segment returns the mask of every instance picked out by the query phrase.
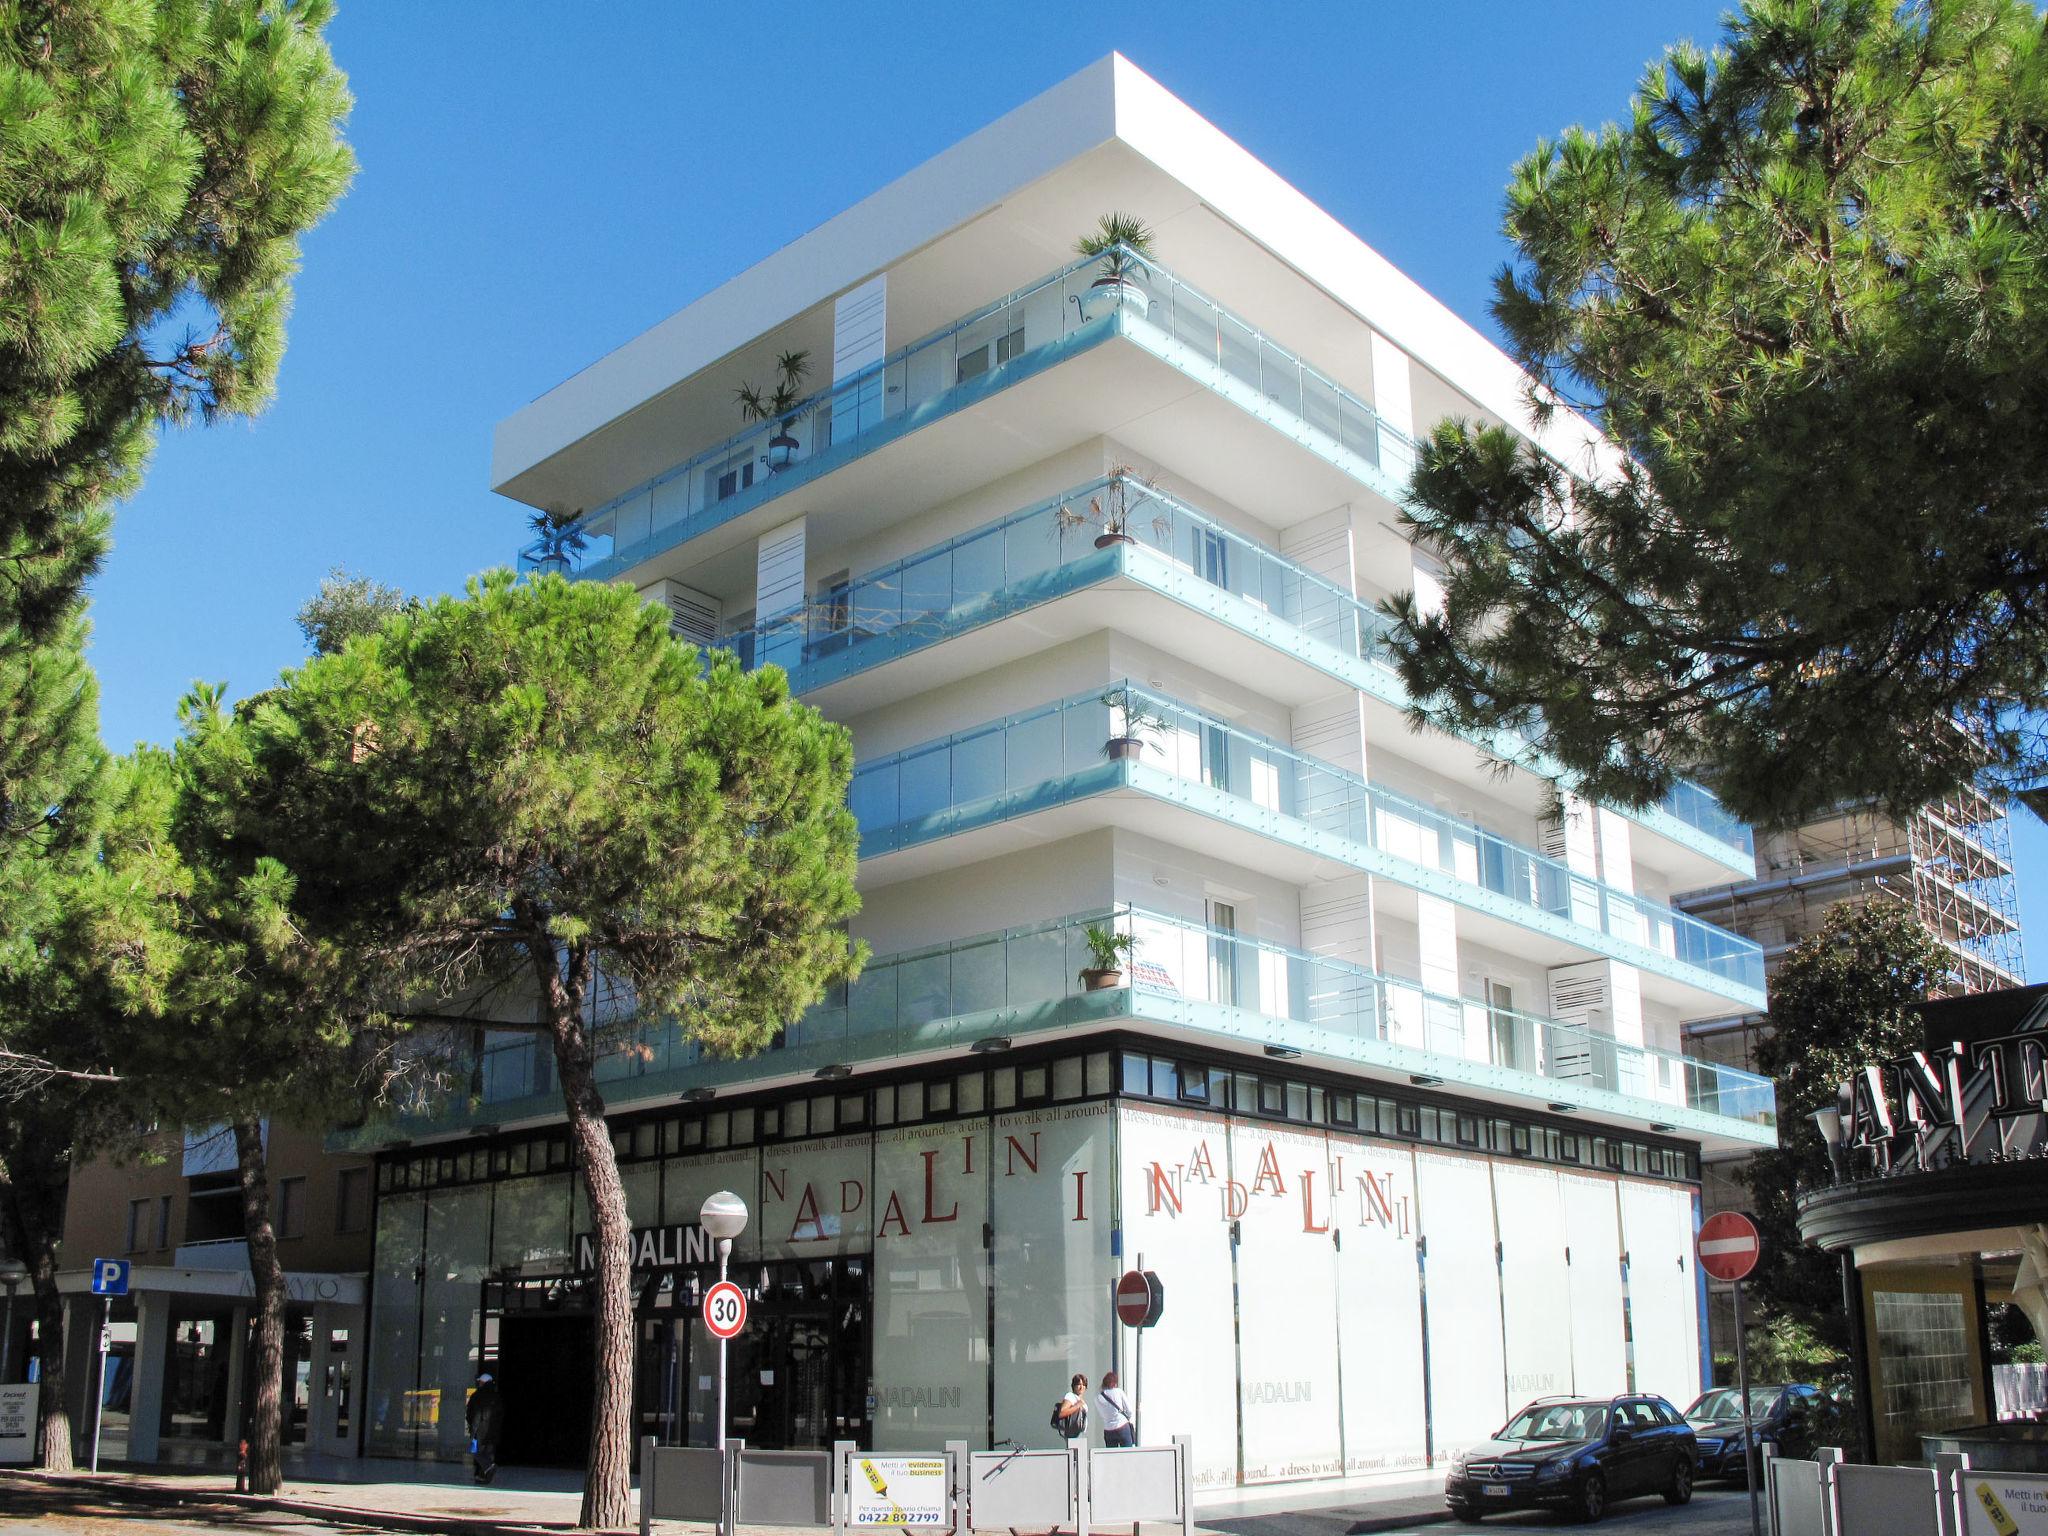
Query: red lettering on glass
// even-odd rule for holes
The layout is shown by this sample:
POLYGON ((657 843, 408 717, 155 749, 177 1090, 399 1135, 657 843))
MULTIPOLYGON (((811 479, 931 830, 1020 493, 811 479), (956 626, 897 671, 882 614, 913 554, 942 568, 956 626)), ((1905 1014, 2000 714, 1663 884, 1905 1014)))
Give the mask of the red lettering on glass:
POLYGON ((1187 1166, 1188 1177, 1193 1180, 1204 1183, 1214 1182, 1216 1176, 1213 1162, 1205 1139, 1198 1143, 1194 1154, 1187 1166))
POLYGON ((1085 1185, 1086 1171, 1075 1171, 1074 1177, 1075 1185, 1075 1214, 1071 1219, 1076 1222, 1086 1221, 1085 1204, 1085 1185))
POLYGON ((1330 1229, 1327 1219, 1320 1223, 1315 1222, 1313 1206, 1313 1172, 1304 1168, 1302 1176, 1303 1230, 1308 1233, 1326 1233, 1330 1229))
POLYGON ((1225 1220, 1236 1220, 1242 1217, 1248 1208, 1248 1193, 1243 1183, 1233 1180, 1227 1183, 1224 1192, 1225 1220))
MULTIPOLYGON (((924 1224, 948 1223, 958 1219, 957 1201, 950 1211, 942 1215, 935 1211, 936 1183, 935 1163, 939 1153, 937 1148, 921 1153, 924 1163, 924 1213, 922 1219, 924 1224)), ((971 1158, 971 1139, 968 1143, 971 1158)))
POLYGON ((779 1200, 787 1200, 786 1188, 787 1168, 778 1172, 764 1170, 764 1180, 775 1198, 779 1200))
POLYGON ((1033 1174, 1038 1170, 1040 1132, 1034 1130, 1031 1134, 1031 1147, 1028 1153, 1015 1136, 1006 1136, 1007 1148, 1007 1164, 1005 1177, 1014 1176, 1016 1164, 1020 1158, 1033 1174))
POLYGON ((1156 1214, 1169 1204, 1175 1216, 1182 1212, 1183 1206, 1179 1185, 1179 1169, 1170 1176, 1156 1160, 1151 1164, 1148 1181, 1148 1214, 1156 1214))
POLYGON ((864 1202, 865 1195, 864 1186, 857 1180, 842 1181, 840 1192, 842 1214, 850 1215, 860 1210, 864 1202), (847 1195, 850 1190, 852 1193, 850 1203, 847 1195))
POLYGON ((877 1236, 887 1235, 892 1221, 896 1223, 898 1232, 902 1235, 908 1236, 908 1225, 897 1194, 892 1191, 889 1197, 882 1220, 877 1229, 877 1236))
POLYGON ((792 1242, 825 1240, 826 1234, 822 1226, 817 1198, 811 1185, 807 1182, 803 1187, 789 1239, 792 1242), (803 1230, 807 1225, 812 1229, 807 1235, 803 1230))
POLYGON ((1285 1195, 1285 1186, 1278 1166, 1277 1153, 1273 1145, 1269 1140, 1260 1156, 1258 1166, 1251 1189, 1253 1193, 1260 1193, 1270 1180, 1274 1194, 1285 1195))

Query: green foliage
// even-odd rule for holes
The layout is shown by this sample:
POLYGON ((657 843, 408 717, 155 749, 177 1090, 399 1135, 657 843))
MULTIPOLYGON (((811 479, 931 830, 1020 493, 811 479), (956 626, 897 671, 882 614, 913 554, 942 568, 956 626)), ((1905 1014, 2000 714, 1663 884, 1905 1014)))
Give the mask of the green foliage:
POLYGON ((1453 728, 1534 732, 1599 797, 1642 804, 1684 773, 1705 776, 1738 815, 1774 824, 1848 797, 1912 808, 1976 770, 1981 750, 2005 777, 2025 782, 2048 770, 2048 747, 2024 718, 2048 697, 2048 318, 2048 50, 2039 13, 2023 0, 1749 0, 1714 54, 1679 46, 1649 70, 1622 124, 1543 143, 1515 169, 1505 214, 1516 262, 1499 277, 1494 311, 1568 466, 1534 458, 1505 430, 1446 420, 1427 437, 1412 487, 1412 531, 1445 558, 1447 607, 1439 617, 1397 604, 1403 677, 1430 717, 1453 728), (1634 462, 1588 475, 1560 403, 1584 410, 1634 462))
POLYGON ((390 616, 417 607, 417 602, 398 589, 364 576, 351 575, 344 567, 336 566, 324 577, 315 593, 298 609, 295 620, 310 649, 317 655, 341 652, 350 640, 376 631, 390 616))
POLYGON ((1831 1175, 1826 1148, 1809 1115, 1834 1103, 1838 1086, 1864 1064, 1900 1055, 1918 1045, 1922 1031, 1914 1009, 1945 976, 1944 951, 1906 908, 1886 900, 1860 906, 1842 903, 1829 910, 1820 929, 1797 946, 1771 981, 1768 1031, 1758 1048, 1758 1065, 1775 1080, 1780 1146, 1755 1154, 1743 1173, 1762 1238, 1763 1253, 1749 1286, 1765 1315, 1799 1324, 1836 1350, 1847 1346, 1838 1258, 1805 1245, 1798 1234, 1796 1199, 1799 1189, 1825 1187, 1831 1175))
POLYGON ((80 851, 100 774, 95 692, 83 661, 82 587, 106 549, 111 501, 134 490, 159 422, 254 411, 266 401, 277 372, 300 233, 323 216, 350 178, 353 160, 337 134, 350 100, 321 35, 331 8, 322 0, 83 0, 0 6, 0 414, 0 719, 0 949, 33 947, 34 925, 48 909, 49 860, 80 851))
POLYGON ((768 389, 749 383, 735 389, 735 399, 745 420, 761 422, 775 421, 786 427, 789 423, 786 419, 803 398, 803 389, 809 373, 809 355, 807 349, 782 352, 776 360, 776 382, 768 389))
POLYGON ((1153 255, 1154 233, 1139 216, 1119 211, 1112 211, 1101 216, 1095 229, 1076 240, 1075 252, 1082 257, 1103 257, 1101 269, 1105 277, 1121 281, 1130 276, 1139 267, 1132 257, 1149 259, 1153 255))
POLYGON ((1133 935, 1119 932, 1107 926, 1091 925, 1084 931, 1084 938, 1089 948, 1093 969, 1107 971, 1119 970, 1134 948, 1135 940, 1133 935))
MULTIPOLYGON (((1850 1364, 1845 1352, 1822 1339, 1810 1325, 1787 1315, 1777 1315, 1747 1329, 1747 1351, 1750 1382, 1757 1386, 1793 1382, 1827 1384, 1845 1375, 1850 1364)), ((1733 1384, 1737 1372, 1734 1355, 1715 1355, 1715 1376, 1718 1383, 1733 1384)))

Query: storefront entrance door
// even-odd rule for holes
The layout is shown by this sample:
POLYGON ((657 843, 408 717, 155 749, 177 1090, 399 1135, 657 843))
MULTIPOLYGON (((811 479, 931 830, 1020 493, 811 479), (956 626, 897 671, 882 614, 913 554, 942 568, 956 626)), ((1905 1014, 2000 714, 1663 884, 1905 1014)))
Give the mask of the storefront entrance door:
POLYGON ((581 1466, 587 1458, 593 1397, 594 1320, 587 1312, 578 1315, 512 1314, 504 1316, 498 1328, 498 1353, 494 1366, 500 1389, 503 1420, 497 1458, 508 1465, 581 1466))

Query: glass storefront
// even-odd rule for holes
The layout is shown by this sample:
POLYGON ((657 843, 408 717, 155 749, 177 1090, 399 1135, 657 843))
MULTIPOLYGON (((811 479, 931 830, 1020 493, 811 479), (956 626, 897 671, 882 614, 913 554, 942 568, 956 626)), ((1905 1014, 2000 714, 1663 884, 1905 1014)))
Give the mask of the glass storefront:
MULTIPOLYGON (((1099 1052, 732 1109, 668 1111, 666 1124, 618 1129, 632 1225, 651 1234, 638 1251, 635 1407, 640 1435, 701 1446, 715 1437, 716 1348, 698 1314, 716 1265, 689 1234, 701 1200, 721 1187, 740 1192, 752 1215, 730 1267, 751 1298, 748 1327, 729 1350, 730 1432, 764 1448, 824 1447, 841 1438, 885 1450, 934 1450, 946 1441, 1050 1443, 1047 1415, 1074 1372, 1121 1371, 1147 1440, 1191 1434, 1202 1487, 1274 1483, 1413 1469, 1487 1434, 1514 1405, 1542 1393, 1648 1391, 1688 1401, 1700 1382, 1696 1287, 1690 1252, 1697 1190, 1686 1180, 1628 1171, 1606 1139, 1276 1080, 1258 1072, 1175 1066, 1175 1102, 1158 1103, 1159 1059, 1099 1052), (1115 1325, 1110 1293, 1118 1271, 1140 1263, 1165 1281, 1166 1313, 1143 1337, 1115 1325)), ((502 1461, 577 1465, 588 1438, 592 1317, 581 1240, 590 1224, 580 1187, 541 1133, 512 1156, 497 1144, 424 1160, 472 1181, 417 1190, 380 1177, 366 1445, 370 1453, 459 1458, 465 1394, 486 1362, 498 1373, 505 1406, 502 1461)), ((1634 1147, 1630 1161, 1689 1174, 1689 1152, 1634 1147)))

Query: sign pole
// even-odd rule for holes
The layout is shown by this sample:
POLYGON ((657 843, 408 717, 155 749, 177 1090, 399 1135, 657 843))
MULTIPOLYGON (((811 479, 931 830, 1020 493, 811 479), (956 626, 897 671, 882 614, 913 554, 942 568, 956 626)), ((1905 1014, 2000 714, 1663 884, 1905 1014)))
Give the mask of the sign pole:
POLYGON ((1745 1289, 1745 1282, 1738 1278, 1734 1283, 1734 1323, 1736 1339, 1737 1382, 1742 1412, 1745 1476, 1748 1496, 1751 1536, 1761 1536, 1758 1482, 1763 1463, 1752 1440, 1752 1430, 1743 1301, 1745 1289))
POLYGON ((103 1295, 102 1325, 99 1335, 97 1349, 98 1365, 93 1422, 91 1471, 96 1474, 99 1468, 102 1417, 106 1385, 106 1373, 111 1322, 111 1295, 103 1295))
MULTIPOLYGON (((1128 1394, 1132 1412, 1132 1444, 1143 1444, 1139 1426, 1139 1394, 1142 1378, 1142 1347, 1146 1329, 1141 1327, 1136 1330, 1137 1337, 1133 1347, 1132 1375, 1133 1379, 1132 1386, 1128 1394)), ((1135 1256, 1135 1267, 1141 1274, 1144 1270, 1144 1255, 1139 1251, 1135 1256)))

